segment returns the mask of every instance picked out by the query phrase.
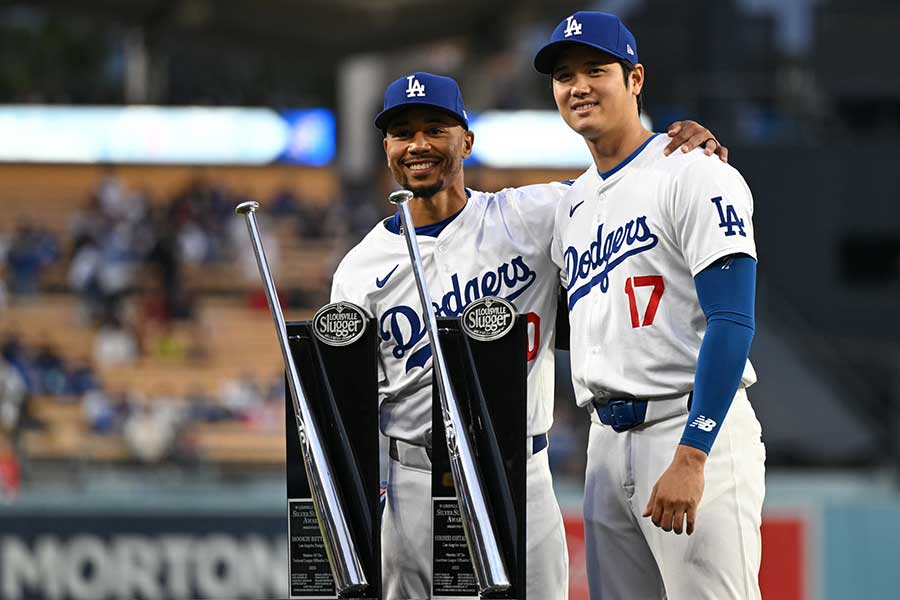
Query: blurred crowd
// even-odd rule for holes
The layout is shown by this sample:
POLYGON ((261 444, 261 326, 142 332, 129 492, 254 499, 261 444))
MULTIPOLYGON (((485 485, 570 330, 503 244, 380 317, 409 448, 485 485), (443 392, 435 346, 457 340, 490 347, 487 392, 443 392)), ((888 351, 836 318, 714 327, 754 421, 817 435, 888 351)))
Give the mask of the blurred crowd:
POLYGON ((9 293, 18 296, 26 296, 36 294, 42 274, 48 266, 60 258, 60 249, 59 240, 50 232, 38 226, 23 221, 18 227, 15 232, 4 244, 2 251, 5 255, 6 280, 9 293))
MULTIPOLYGON (((68 270, 68 285, 81 296, 86 314, 98 324, 117 319, 124 320, 123 301, 135 292, 141 292, 142 320, 154 322, 188 321, 194 318, 196 299, 185 279, 186 270, 191 267, 220 264, 234 260, 246 234, 235 227, 233 207, 245 198, 207 179, 197 178, 167 202, 151 203, 146 192, 127 188, 113 172, 104 176, 88 206, 74 216, 70 229, 71 259, 68 270)), ((300 235, 321 237, 321 218, 311 209, 305 210, 300 202, 285 189, 274 201, 277 219, 295 219, 300 235)), ((278 255, 278 238, 272 235, 267 248, 274 257, 278 255)))
MULTIPOLYGON (((258 283, 259 275, 243 221, 234 217, 233 207, 252 198, 200 174, 170 198, 153 200, 148 191, 127 187, 112 168, 103 175, 86 205, 74 212, 66 232, 53 232, 38 222, 22 221, 11 235, 0 230, 0 263, 3 275, 0 287, 0 303, 36 295, 45 289, 76 293, 81 300, 84 316, 98 326, 128 321, 127 301, 138 300, 142 321, 164 322, 193 320, 196 307, 196 292, 187 280, 189 270, 236 263, 243 283, 258 283), (64 268, 64 282, 44 282, 51 267, 64 268)), ((275 226, 298 239, 334 241, 339 255, 363 235, 380 216, 369 201, 368 190, 350 184, 342 198, 323 206, 300 197, 287 187, 277 190, 267 203, 265 212, 258 217, 269 263, 276 276, 281 265, 280 237, 274 233, 275 226)))
POLYGON ((184 396, 177 396, 162 389, 153 394, 126 388, 110 389, 96 374, 89 360, 68 359, 50 345, 30 347, 14 335, 7 335, 0 343, 0 431, 5 439, 15 445, 23 431, 43 430, 47 424, 34 410, 35 402, 42 401, 78 406, 86 430, 94 435, 122 435, 133 460, 152 464, 161 460, 186 461, 197 459, 190 446, 191 427, 198 424, 231 422, 245 426, 248 431, 279 432, 282 426, 285 388, 281 373, 265 381, 246 373, 222 380, 216 395, 197 389, 184 396))
MULTIPOLYGON (((66 231, 56 233, 40 222, 21 222, 7 236, 0 230, 0 311, 9 304, 27 304, 50 292, 76 298, 80 322, 92 332, 90 353, 79 353, 44 342, 30 344, 14 331, 29 324, 10 322, 0 338, 0 489, 23 432, 42 429, 46 424, 31 410, 35 399, 79 406, 86 430, 95 435, 122 435, 133 459, 145 462, 191 459, 190 430, 197 423, 234 422, 256 430, 275 431, 283 427, 283 383, 280 376, 265 381, 244 373, 222 380, 215 394, 199 389, 179 398, 163 390, 148 395, 135 389, 106 387, 97 372, 138 364, 145 357, 164 359, 171 364, 203 365, 208 356, 207 333, 197 311, 198 297, 189 280, 191 270, 245 261, 247 234, 240 219, 234 218, 233 207, 246 198, 209 179, 199 176, 170 198, 153 200, 147 192, 127 186, 112 168, 103 175, 85 206, 73 211, 66 231), (46 277, 52 269, 60 275, 54 279, 46 277)), ((304 239, 322 239, 326 230, 326 213, 283 188, 269 203, 268 217, 304 239)), ((278 264, 279 238, 266 228, 266 246, 273 266, 278 264)), ((254 262, 242 276, 260 286, 254 262)))

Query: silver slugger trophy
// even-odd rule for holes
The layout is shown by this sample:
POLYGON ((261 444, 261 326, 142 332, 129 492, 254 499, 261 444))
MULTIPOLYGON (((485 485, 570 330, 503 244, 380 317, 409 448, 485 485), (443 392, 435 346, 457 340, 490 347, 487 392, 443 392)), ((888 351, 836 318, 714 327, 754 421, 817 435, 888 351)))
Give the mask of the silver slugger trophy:
POLYGON ((423 308, 423 315, 432 349, 434 370, 437 383, 453 481, 457 491, 458 502, 467 544, 471 555, 478 587, 481 594, 495 593, 509 589, 511 585, 510 579, 499 544, 480 472, 474 457, 473 445, 464 423, 460 405, 452 387, 438 333, 438 328, 431 299, 424 277, 424 271, 408 203, 413 197, 413 192, 402 190, 391 193, 389 200, 398 207, 421 303, 423 308))
POLYGON ((245 217, 271 313, 273 317, 287 373, 287 380, 293 405, 302 457, 320 530, 338 594, 342 596, 364 590, 369 587, 350 529, 340 494, 335 483, 335 474, 325 451, 320 430, 317 426, 305 391, 291 353, 284 319, 259 233, 254 213, 260 205, 252 201, 239 204, 235 209, 236 213, 245 217))

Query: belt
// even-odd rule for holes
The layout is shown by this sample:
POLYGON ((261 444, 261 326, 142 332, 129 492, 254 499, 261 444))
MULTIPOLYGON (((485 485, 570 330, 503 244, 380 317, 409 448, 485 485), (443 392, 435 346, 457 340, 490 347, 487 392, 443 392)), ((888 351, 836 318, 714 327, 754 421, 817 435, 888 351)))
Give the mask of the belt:
MULTIPOLYGON (((594 399, 592 403, 599 418, 602 423, 613 428, 617 432, 623 432, 643 424, 646 418, 648 403, 653 401, 630 398, 613 398, 604 403, 594 399)), ((687 407, 690 411, 693 393, 687 394, 687 407)))
MULTIPOLYGON (((389 454, 390 458, 405 465, 420 468, 427 468, 430 466, 431 454, 431 448, 423 446, 418 446, 391 437, 389 444, 389 454)), ((536 454, 547 448, 549 443, 548 435, 545 433, 534 436, 530 438, 532 455, 536 454)))
POLYGON ((392 460, 396 461, 405 466, 422 470, 430 470, 431 466, 431 448, 424 446, 411 444, 394 438, 390 438, 389 443, 389 455, 392 460))

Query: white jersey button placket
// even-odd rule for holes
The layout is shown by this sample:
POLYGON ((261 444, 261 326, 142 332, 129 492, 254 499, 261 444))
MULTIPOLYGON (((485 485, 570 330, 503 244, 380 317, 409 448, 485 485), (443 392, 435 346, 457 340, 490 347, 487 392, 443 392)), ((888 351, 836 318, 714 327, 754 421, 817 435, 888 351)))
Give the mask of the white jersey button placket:
POLYGON ((437 256, 440 258, 439 263, 443 272, 447 274, 451 274, 451 268, 447 259, 447 253, 448 249, 446 243, 442 243, 437 246, 437 256))
POLYGON ((597 202, 593 220, 594 232, 596 231, 596 227, 605 221, 607 210, 606 196, 603 192, 598 190, 597 195, 597 202))
MULTIPOLYGON (((591 293, 587 299, 589 303, 590 315, 589 319, 590 327, 590 331, 595 333, 590 334, 591 342, 594 346, 591 350, 592 359, 596 365, 599 358, 598 356, 600 348, 595 345, 599 343, 596 332, 602 331, 602 324, 598 322, 602 310, 601 304, 604 300, 603 295, 598 287, 591 293)), ((592 230, 592 238, 596 239, 598 229, 606 220, 608 212, 607 196, 602 189, 597 189, 597 201, 592 230)), ((598 241, 601 245, 602 250, 602 241, 598 241)))
MULTIPOLYGON (((435 272, 437 276, 433 280, 429 279, 427 282, 432 302, 437 304, 439 308, 442 304, 442 299, 449 290, 449 287, 447 283, 450 278, 450 267, 444 259, 444 246, 441 244, 435 244, 432 250, 432 259, 434 262, 435 272)), ((437 316, 446 316, 438 314, 437 316)))

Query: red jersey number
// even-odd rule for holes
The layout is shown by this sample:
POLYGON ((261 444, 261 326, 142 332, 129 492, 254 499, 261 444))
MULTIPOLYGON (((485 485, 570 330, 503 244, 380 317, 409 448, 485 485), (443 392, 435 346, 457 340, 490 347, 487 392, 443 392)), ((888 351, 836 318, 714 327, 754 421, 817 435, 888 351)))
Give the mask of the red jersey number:
POLYGON ((638 276, 626 279, 625 292, 628 297, 632 327, 635 328, 652 325, 657 312, 660 300, 665 290, 663 277, 659 275, 649 275, 645 276, 638 276), (642 320, 640 318, 638 310, 635 288, 653 286, 653 289, 642 320))
POLYGON ((540 345, 540 323, 541 321, 540 316, 533 312, 529 312, 527 315, 527 321, 529 344, 527 356, 527 361, 533 361, 537 356, 540 345))

